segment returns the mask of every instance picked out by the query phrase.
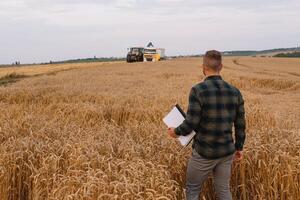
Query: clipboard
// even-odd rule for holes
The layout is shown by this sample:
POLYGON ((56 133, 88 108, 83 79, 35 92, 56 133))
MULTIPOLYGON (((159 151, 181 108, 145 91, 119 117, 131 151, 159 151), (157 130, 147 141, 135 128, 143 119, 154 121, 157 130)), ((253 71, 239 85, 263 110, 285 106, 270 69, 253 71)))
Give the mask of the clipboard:
MULTIPOLYGON (((177 127, 185 120, 186 116, 186 114, 178 104, 176 104, 172 109, 163 119, 164 123, 169 127, 177 127)), ((179 136, 178 139, 181 145, 185 147, 189 145, 196 133, 194 132, 196 131, 192 131, 192 132, 185 136, 179 136)))

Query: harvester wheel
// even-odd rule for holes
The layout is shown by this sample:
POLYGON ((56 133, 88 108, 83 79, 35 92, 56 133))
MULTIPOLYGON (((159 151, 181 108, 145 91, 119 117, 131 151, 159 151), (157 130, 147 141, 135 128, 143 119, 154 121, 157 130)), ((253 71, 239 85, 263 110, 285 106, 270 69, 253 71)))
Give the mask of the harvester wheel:
POLYGON ((127 56, 127 59, 126 59, 129 64, 131 61, 130 56, 127 56))
POLYGON ((140 55, 139 60, 141 62, 145 61, 144 60, 143 55, 140 55))

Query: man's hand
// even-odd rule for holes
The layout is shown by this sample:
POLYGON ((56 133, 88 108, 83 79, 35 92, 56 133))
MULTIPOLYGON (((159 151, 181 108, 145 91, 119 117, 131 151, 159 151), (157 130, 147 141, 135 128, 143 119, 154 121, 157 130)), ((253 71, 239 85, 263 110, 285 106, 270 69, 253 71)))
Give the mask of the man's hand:
POLYGON ((234 160, 237 161, 241 161, 243 157, 243 152, 241 151, 236 151, 234 156, 234 160))
POLYGON ((177 138, 178 136, 178 134, 177 136, 174 130, 176 128, 171 127, 169 128, 168 129, 168 133, 170 137, 177 138))

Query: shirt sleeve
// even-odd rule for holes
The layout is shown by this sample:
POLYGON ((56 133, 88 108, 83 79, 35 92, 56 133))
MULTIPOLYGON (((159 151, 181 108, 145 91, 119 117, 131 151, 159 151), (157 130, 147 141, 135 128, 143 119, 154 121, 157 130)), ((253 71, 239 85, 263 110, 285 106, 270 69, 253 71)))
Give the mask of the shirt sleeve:
POLYGON ((236 112, 236 118, 234 122, 235 132, 235 146, 236 150, 240 151, 243 150, 243 147, 246 135, 245 133, 246 123, 245 118, 244 101, 242 96, 240 92, 239 93, 238 100, 238 104, 236 112))
POLYGON ((196 89, 193 87, 190 92, 189 97, 189 103, 187 113, 187 115, 185 119, 182 123, 181 125, 180 125, 174 130, 177 135, 181 135, 183 136, 187 135, 197 128, 198 124, 199 125, 201 118, 201 105, 200 100, 196 93, 196 89))

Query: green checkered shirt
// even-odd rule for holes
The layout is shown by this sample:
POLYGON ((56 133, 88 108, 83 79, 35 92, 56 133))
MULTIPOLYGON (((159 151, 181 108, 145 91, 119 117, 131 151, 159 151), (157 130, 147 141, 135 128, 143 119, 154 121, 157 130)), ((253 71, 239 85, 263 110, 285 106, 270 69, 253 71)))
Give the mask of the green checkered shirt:
POLYGON ((189 103, 186 118, 181 125, 174 129, 177 135, 188 135, 193 129, 196 133, 193 142, 193 148, 202 156, 210 159, 214 159, 223 157, 232 154, 237 150, 242 150, 245 139, 245 128, 246 124, 245 121, 244 100, 239 90, 223 80, 220 75, 208 76, 204 81, 193 86, 189 95, 189 103), (235 129, 235 143, 232 136, 232 129, 233 125, 235 129))

